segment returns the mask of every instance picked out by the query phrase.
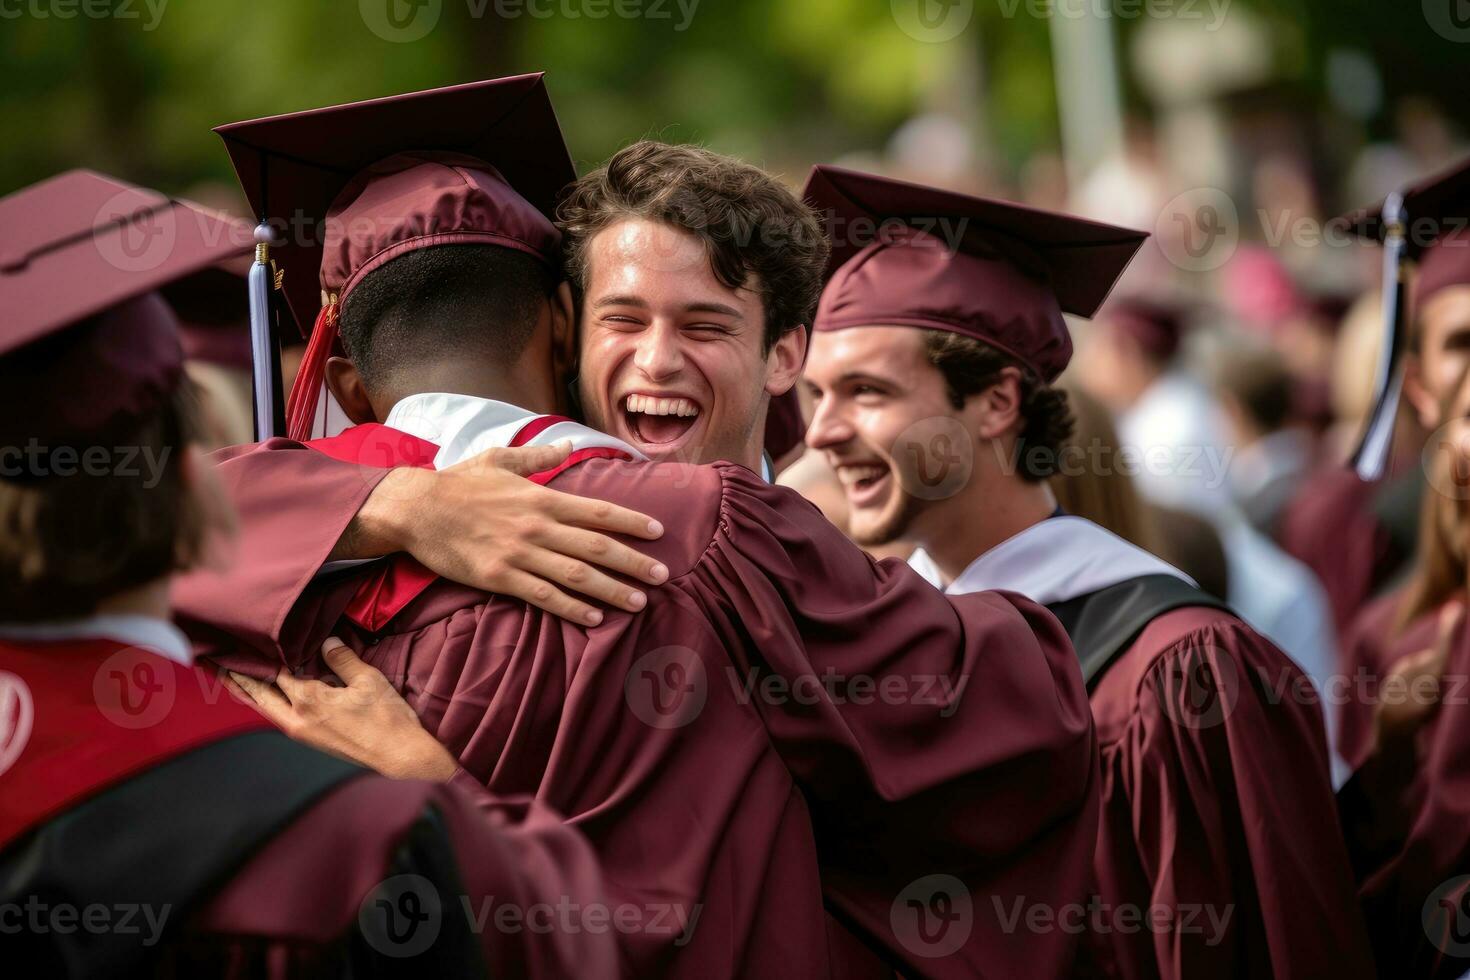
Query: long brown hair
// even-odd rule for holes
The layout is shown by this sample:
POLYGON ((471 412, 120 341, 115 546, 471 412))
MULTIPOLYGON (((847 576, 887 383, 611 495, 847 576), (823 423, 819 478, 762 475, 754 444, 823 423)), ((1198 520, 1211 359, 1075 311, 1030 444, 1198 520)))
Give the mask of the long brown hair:
MULTIPOLYGON (((1419 539, 1409 578, 1393 620, 1391 634, 1398 635, 1419 617, 1439 607, 1458 592, 1465 592, 1468 583, 1466 543, 1470 530, 1470 510, 1464 497, 1470 486, 1455 478, 1452 468, 1463 466, 1452 446, 1429 444, 1424 451, 1433 457, 1423 461, 1429 478, 1421 503, 1419 539)), ((1446 424, 1470 414, 1470 371, 1466 371, 1442 402, 1441 418, 1446 424)))
POLYGON ((1157 553, 1155 534, 1150 514, 1141 500, 1129 474, 1120 468, 1120 442, 1108 410, 1101 402, 1074 384, 1064 380, 1058 387, 1066 392, 1074 425, 1064 443, 1058 472, 1051 477, 1051 486, 1060 506, 1068 512, 1088 519, 1141 548, 1157 553), (1099 454, 1103 465, 1095 466, 1078 462, 1099 454))

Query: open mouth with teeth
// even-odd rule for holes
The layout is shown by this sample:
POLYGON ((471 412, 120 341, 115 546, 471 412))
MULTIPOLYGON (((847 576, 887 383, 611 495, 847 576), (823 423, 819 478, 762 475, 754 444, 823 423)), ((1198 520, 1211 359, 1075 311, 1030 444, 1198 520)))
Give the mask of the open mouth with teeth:
POLYGON ((850 505, 857 507, 870 505, 882 499, 886 495, 890 480, 891 471, 888 466, 880 463, 867 463, 863 464, 843 464, 836 467, 837 476, 847 495, 850 505))
POLYGON ((625 424, 638 442, 650 447, 671 446, 678 442, 692 430, 701 412, 700 406, 690 399, 682 397, 658 397, 649 395, 633 394, 624 398, 622 406, 625 424))

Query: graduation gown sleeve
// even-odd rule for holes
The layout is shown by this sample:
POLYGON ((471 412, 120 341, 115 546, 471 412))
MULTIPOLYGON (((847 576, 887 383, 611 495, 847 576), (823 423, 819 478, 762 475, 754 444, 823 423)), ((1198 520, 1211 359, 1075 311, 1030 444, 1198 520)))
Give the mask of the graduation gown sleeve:
POLYGON ((255 445, 222 450, 214 455, 215 470, 239 516, 238 547, 227 569, 204 569, 176 579, 173 594, 175 614, 203 654, 232 649, 241 643, 273 665, 282 659, 282 632, 290 611, 325 563, 346 528, 389 469, 340 461, 291 440, 274 439, 255 445))
POLYGON ((448 787, 369 776, 354 780, 312 808, 263 848, 224 888, 190 918, 179 942, 170 951, 159 975, 291 978, 339 975, 341 961, 350 956, 410 967, 421 975, 612 978, 618 975, 615 933, 596 923, 597 910, 607 906, 600 871, 587 842, 551 811, 529 800, 471 799, 448 787))
POLYGON ((695 468, 592 460, 561 473, 550 486, 636 508, 664 522, 665 537, 639 545, 670 567, 671 577, 638 616, 612 610, 598 628, 580 628, 515 602, 440 581, 373 634, 338 619, 354 582, 321 580, 305 591, 283 630, 287 662, 301 673, 320 673, 318 642, 334 630, 402 691, 425 725, 461 760, 460 785, 474 780, 494 795, 534 794, 588 836, 600 858, 614 905, 643 915, 642 927, 619 932, 625 971, 676 976, 822 975, 851 962, 850 936, 914 976, 1061 975, 1069 967, 1078 941, 1075 931, 1029 928, 1016 914, 1086 901, 1097 815, 1094 743, 1081 673, 1062 629, 1047 611, 1017 596, 991 593, 945 598, 902 563, 874 564, 800 496, 728 463, 695 468))
POLYGON ((716 537, 684 585, 709 615, 772 740, 805 792, 819 839, 825 892, 830 906, 856 929, 930 975, 1053 975, 1064 971, 1073 952, 1072 937, 1059 930, 1034 933, 1012 918, 1018 905, 1054 908, 1083 900, 1096 828, 1095 758, 1090 715, 1075 654, 1052 614, 1018 595, 991 593, 945 597, 897 559, 874 564, 812 506, 789 490, 767 485, 741 467, 721 465, 722 507, 716 537), (940 931, 941 915, 962 916, 967 906, 969 932, 962 942, 940 931))
POLYGON ((1171 978, 1258 977, 1371 976, 1371 963, 1334 802, 1319 706, 1309 681, 1278 649, 1226 611, 1190 608, 1157 617, 1103 677, 1092 695, 1101 740, 1103 815, 1096 862, 1101 910, 1091 919, 1090 942, 1115 975, 1171 978))

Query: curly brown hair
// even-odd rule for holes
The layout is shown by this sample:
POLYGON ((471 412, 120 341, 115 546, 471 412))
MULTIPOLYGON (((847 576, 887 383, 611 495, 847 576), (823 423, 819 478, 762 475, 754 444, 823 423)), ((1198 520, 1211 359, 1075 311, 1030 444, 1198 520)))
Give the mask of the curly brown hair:
POLYGON ((589 242, 602 230, 620 220, 638 218, 662 222, 691 233, 703 242, 716 278, 730 289, 742 288, 754 282, 760 290, 765 321, 764 349, 766 353, 787 331, 810 324, 821 292, 829 246, 816 213, 773 176, 754 166, 694 145, 674 145, 645 139, 620 150, 603 166, 573 183, 558 208, 558 223, 565 237, 567 273, 579 301, 585 288, 589 242))
POLYGON ((948 331, 925 330, 925 353, 930 363, 943 374, 950 403, 957 409, 962 408, 968 398, 985 390, 1001 380, 1001 372, 1010 366, 1020 371, 1020 416, 1023 422, 1016 444, 1016 471, 1028 482, 1039 482, 1052 476, 1058 469, 1060 452, 1075 427, 1075 420, 1065 391, 1042 383, 1035 373, 1014 357, 971 337, 948 331))

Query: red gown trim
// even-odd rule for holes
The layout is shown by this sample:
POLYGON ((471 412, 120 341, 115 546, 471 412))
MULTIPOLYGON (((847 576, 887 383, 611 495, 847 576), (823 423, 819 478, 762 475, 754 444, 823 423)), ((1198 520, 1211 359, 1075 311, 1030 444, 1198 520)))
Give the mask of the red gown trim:
POLYGON ((142 771, 197 748, 248 732, 273 727, 254 710, 236 702, 219 682, 200 669, 182 666, 150 651, 103 638, 33 643, 0 642, 0 819, 0 848, 6 847, 28 831, 90 797, 142 771))
MULTIPOLYGON (((344 611, 344 616, 368 632, 379 632, 439 577, 410 556, 399 554, 380 564, 367 575, 344 611)), ((366 423, 346 430, 337 436, 309 441, 306 445, 340 461, 379 467, 413 466, 432 469, 439 447, 433 443, 377 423, 366 423)), ((593 458, 630 459, 628 453, 609 447, 594 447, 575 451, 555 467, 529 476, 532 482, 544 485, 570 467, 593 458)), ((512 447, 525 446, 553 425, 574 420, 559 416, 536 416, 519 430, 510 442, 512 447)))

